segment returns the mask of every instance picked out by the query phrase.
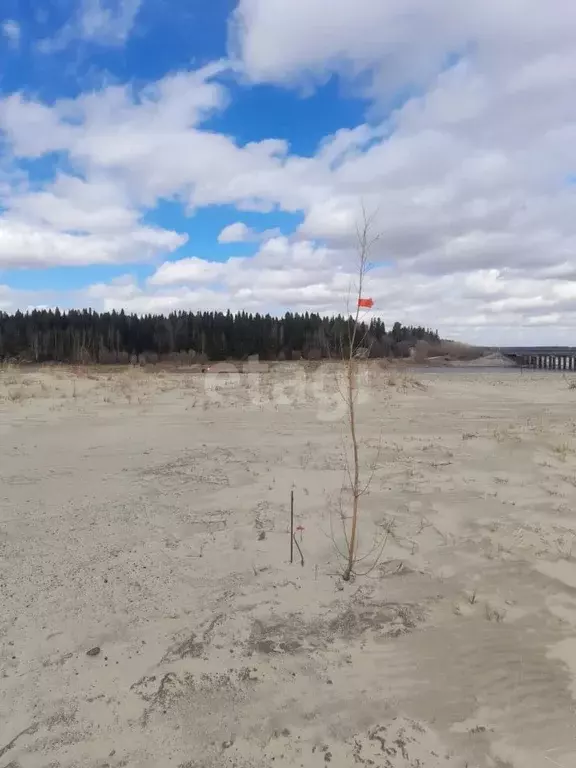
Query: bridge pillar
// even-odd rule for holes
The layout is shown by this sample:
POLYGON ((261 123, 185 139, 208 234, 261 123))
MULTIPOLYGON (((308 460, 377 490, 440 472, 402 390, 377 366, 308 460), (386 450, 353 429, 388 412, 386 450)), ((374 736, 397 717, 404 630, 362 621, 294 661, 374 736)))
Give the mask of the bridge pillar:
POLYGON ((542 356, 538 355, 537 357, 538 363, 538 368, 541 369, 542 367, 542 356))

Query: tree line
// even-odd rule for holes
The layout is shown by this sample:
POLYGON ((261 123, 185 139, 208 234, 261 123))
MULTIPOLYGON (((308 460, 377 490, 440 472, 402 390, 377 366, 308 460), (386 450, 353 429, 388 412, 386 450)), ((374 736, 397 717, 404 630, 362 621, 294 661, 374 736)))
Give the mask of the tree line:
MULTIPOLYGON (((0 314, 0 359, 40 363, 49 361, 74 363, 183 362, 235 359, 240 361, 251 355, 257 355, 264 360, 337 357, 346 352, 346 341, 352 319, 341 316, 326 317, 312 313, 286 313, 283 317, 243 312, 175 312, 168 315, 143 315, 127 314, 123 311, 99 313, 91 310, 62 311, 55 309, 0 314)), ((361 325, 360 337, 367 354, 372 357, 407 356, 411 348, 420 340, 435 344, 440 340, 437 332, 423 327, 404 326, 396 321, 389 332, 380 318, 361 325)))

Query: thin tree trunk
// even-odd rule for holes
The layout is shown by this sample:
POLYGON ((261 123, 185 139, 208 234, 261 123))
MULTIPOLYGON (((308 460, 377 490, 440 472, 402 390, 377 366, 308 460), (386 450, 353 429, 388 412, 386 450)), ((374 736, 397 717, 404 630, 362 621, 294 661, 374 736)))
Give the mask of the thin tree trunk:
POLYGON ((349 581, 352 575, 356 561, 357 549, 359 505, 359 499, 362 492, 360 484, 359 450, 356 429, 356 423, 355 400, 357 379, 356 343, 364 278, 368 266, 367 259, 371 243, 368 238, 370 222, 364 212, 363 226, 362 231, 358 233, 359 245, 359 256, 358 289, 356 299, 356 309, 351 334, 349 331, 349 348, 347 360, 347 395, 348 417, 352 447, 353 465, 353 474, 351 479, 352 505, 352 517, 348 548, 347 564, 343 574, 343 580, 349 581))

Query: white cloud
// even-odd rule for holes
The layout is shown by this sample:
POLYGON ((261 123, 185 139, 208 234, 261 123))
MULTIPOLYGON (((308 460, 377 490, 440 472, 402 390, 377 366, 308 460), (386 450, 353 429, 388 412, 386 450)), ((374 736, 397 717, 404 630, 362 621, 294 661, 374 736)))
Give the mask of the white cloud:
POLYGON ((218 262, 210 262, 194 257, 163 263, 149 280, 149 285, 167 285, 195 283, 197 284, 210 283, 222 276, 223 272, 223 265, 218 262))
POLYGON ((79 40, 112 47, 123 45, 132 31, 142 4, 142 0, 81 0, 78 11, 62 29, 52 38, 43 40, 39 46, 40 50, 45 53, 50 53, 63 49, 73 42, 79 40))
POLYGON ((262 232, 259 232, 249 227, 242 222, 236 222, 225 227, 220 233, 218 237, 218 242, 222 244, 243 242, 246 243, 254 243, 263 241, 281 234, 278 229, 269 229, 262 232))
POLYGON ((21 268, 143 262, 176 250, 187 242, 187 235, 141 223, 141 212, 134 206, 122 187, 102 178, 89 181, 62 173, 43 189, 9 188, 4 192, 3 204, 6 210, 0 218, 0 268, 21 268))
POLYGON ((247 242, 253 240, 253 231, 242 222, 236 222, 224 228, 220 233, 218 237, 218 243, 224 243, 247 242))
POLYGON ((21 40, 21 28, 18 22, 14 20, 7 20, 2 23, 2 33, 4 37, 8 42, 11 47, 15 49, 19 48, 21 40))
MULTIPOLYGON (((296 0, 286 3, 282 0, 240 0, 230 25, 231 51, 243 61, 247 75, 253 80, 285 83, 298 82, 306 84, 312 79, 322 80, 335 70, 353 75, 371 68, 387 59, 391 68, 400 68, 406 78, 419 80, 431 74, 456 38, 454 29, 464 14, 456 0, 435 0, 434 4, 423 0, 360 0, 352 4, 347 0, 296 0)), ((390 72, 390 80, 399 76, 390 72)))
POLYGON ((0 222, 0 268, 30 268, 60 266, 84 266, 88 264, 115 264, 130 261, 144 262, 159 254, 175 250, 186 242, 187 237, 177 233, 142 226, 109 234, 72 233, 62 232, 38 225, 33 225, 5 216, 0 222))
POLYGON ((42 190, 12 195, 9 201, 9 207, 12 214, 38 227, 52 227, 56 230, 64 232, 81 232, 93 234, 107 234, 122 233, 137 226, 139 216, 137 211, 130 207, 130 203, 119 186, 105 180, 88 182, 80 178, 67 175, 59 175, 53 184, 42 190))
POLYGON ((555 53, 558 46, 570 48, 573 43, 576 8, 570 0, 552 0, 545 4, 538 0, 473 0, 463 3, 458 0, 360 0, 354 3, 344 0, 240 0, 230 23, 230 43, 232 52, 243 62, 247 76, 253 80, 282 83, 305 82, 311 77, 322 79, 335 71, 351 77, 363 72, 370 72, 369 87, 381 93, 393 91, 407 83, 426 83, 436 76, 450 55, 476 53, 488 69, 500 71, 521 61, 532 61, 543 53, 555 53))

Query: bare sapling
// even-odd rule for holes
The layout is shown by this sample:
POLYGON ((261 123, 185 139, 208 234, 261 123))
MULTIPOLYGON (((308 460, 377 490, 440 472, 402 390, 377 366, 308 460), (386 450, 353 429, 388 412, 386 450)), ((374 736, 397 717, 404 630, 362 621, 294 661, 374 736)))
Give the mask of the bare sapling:
POLYGON ((365 349, 366 338, 361 321, 361 309, 372 307, 372 300, 363 296, 366 275, 370 267, 369 256, 372 248, 380 236, 372 234, 373 215, 368 217, 363 208, 362 223, 357 228, 357 249, 358 253, 357 274, 357 290, 353 293, 356 300, 356 309, 348 324, 348 345, 342 351, 345 368, 345 387, 342 393, 345 402, 347 421, 351 446, 351 463, 347 461, 347 467, 352 503, 351 515, 348 519, 342 514, 346 544, 345 559, 346 563, 342 577, 344 581, 349 581, 354 573, 358 560, 358 550, 360 499, 368 491, 372 476, 364 484, 361 479, 359 442, 357 431, 356 408, 358 388, 358 362, 365 349))

